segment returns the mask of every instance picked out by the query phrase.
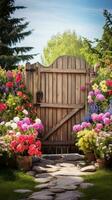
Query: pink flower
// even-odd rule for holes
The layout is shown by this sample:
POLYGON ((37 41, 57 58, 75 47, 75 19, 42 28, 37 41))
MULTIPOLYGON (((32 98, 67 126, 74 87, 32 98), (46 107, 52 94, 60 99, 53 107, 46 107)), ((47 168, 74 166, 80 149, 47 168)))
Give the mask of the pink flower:
POLYGON ((94 113, 91 115, 92 120, 95 122, 98 120, 98 114, 94 113))
POLYGON ((8 70, 6 73, 6 75, 8 79, 12 79, 13 77, 13 75, 12 71, 8 70))
POLYGON ((96 97, 96 99, 100 101, 104 101, 105 99, 104 95, 100 94, 97 94, 96 97))
POLYGON ((98 89, 97 89, 94 91, 95 95, 101 94, 101 91, 98 89))
POLYGON ((82 130, 82 128, 80 124, 76 125, 73 126, 73 131, 76 132, 78 132, 82 130))
POLYGON ((97 121, 102 121, 102 119, 104 115, 103 113, 100 113, 97 118, 99 120, 97 121))
POLYGON ((103 121, 105 125, 109 125, 111 122, 112 121, 108 118, 103 118, 103 121))
POLYGON ((81 91, 85 91, 86 89, 86 87, 85 86, 81 86, 80 89, 81 91))
POLYGON ((86 122, 82 122, 81 127, 83 128, 87 128, 88 127, 88 123, 86 122))
POLYGON ((97 123, 96 126, 97 129, 101 130, 103 127, 104 126, 100 123, 97 123))
POLYGON ((103 117, 105 118, 106 117, 110 117, 110 113, 108 112, 106 112, 103 117))

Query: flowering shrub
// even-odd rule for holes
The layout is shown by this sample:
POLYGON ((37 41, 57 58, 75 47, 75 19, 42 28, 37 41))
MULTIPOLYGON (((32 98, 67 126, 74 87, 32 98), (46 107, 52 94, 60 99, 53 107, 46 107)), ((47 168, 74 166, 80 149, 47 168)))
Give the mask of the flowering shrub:
POLYGON ((0 157, 5 159, 6 157, 5 162, 8 160, 6 159, 15 155, 20 155, 25 156, 23 155, 36 156, 41 156, 41 143, 39 137, 39 133, 43 132, 43 126, 40 119, 36 118, 37 113, 33 106, 31 102, 32 98, 30 94, 27 91, 23 80, 21 68, 15 71, 6 71, 0 68, 0 157))
POLYGON ((10 121, 13 117, 17 115, 22 118, 26 113, 27 110, 27 114, 33 118, 35 118, 36 114, 36 112, 31 102, 32 98, 30 94, 27 92, 23 79, 22 75, 22 71, 20 69, 15 71, 6 71, 0 68, 0 120, 10 121))
POLYGON ((112 72, 111 70, 101 69, 101 67, 99 71, 102 74, 98 73, 98 78, 96 78, 93 85, 92 84, 92 89, 88 94, 88 98, 89 112, 87 116, 85 117, 85 121, 80 124, 77 124, 73 126, 73 132, 74 132, 77 139, 77 144, 80 150, 81 149, 85 154, 87 151, 94 152, 94 153, 98 158, 111 159, 112 157, 112 72))
POLYGON ((94 152, 94 151, 96 148, 96 143, 97 133, 93 130, 89 130, 85 129, 81 131, 80 130, 77 136, 77 146, 78 146, 80 150, 82 150, 85 154, 89 152, 94 152))

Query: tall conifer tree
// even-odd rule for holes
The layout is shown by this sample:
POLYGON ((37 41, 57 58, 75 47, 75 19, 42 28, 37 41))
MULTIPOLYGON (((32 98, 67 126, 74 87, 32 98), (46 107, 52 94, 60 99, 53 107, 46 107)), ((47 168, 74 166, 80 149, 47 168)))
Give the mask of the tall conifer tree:
POLYGON ((29 23, 28 22, 24 22, 24 18, 19 18, 13 17, 14 12, 19 9, 23 9, 26 7, 20 6, 15 6, 15 4, 14 0, 0 0, 0 64, 3 68, 8 69, 10 69, 20 61, 28 61, 28 60, 33 58, 34 55, 28 54, 26 53, 33 49, 33 47, 16 46, 16 44, 21 42, 25 37, 30 35, 32 32, 31 30, 27 31, 26 30, 27 27, 29 23))

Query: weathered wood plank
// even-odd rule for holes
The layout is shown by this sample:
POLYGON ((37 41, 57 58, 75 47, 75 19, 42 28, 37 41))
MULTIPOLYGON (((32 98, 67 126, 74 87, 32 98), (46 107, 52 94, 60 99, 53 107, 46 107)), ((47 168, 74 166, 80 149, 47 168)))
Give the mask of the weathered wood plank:
POLYGON ((57 124, 48 134, 47 133, 43 139, 44 140, 46 140, 48 138, 57 130, 66 122, 74 115, 78 112, 80 111, 80 109, 81 109, 84 107, 84 106, 79 109, 74 109, 66 116, 58 123, 57 124))
POLYGON ((65 104, 57 103, 59 104, 55 103, 38 103, 34 104, 40 106, 38 107, 47 108, 66 108, 70 109, 74 108, 78 108, 83 107, 81 106, 85 103, 81 104, 65 104))
MULTIPOLYGON (((66 73, 75 74, 86 74, 87 72, 88 71, 84 70, 79 69, 81 70, 75 69, 63 69, 49 68, 41 68, 40 71, 42 73, 59 73, 59 74, 63 73, 68 74, 66 73)), ((65 66, 66 66, 66 65, 65 64, 65 66)))

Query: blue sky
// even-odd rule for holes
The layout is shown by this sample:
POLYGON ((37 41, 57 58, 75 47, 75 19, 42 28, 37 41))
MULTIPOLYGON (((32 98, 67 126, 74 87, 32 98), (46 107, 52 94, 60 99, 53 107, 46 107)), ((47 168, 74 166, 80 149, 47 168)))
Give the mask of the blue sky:
POLYGON ((58 33, 62 33, 67 30, 76 31, 77 34, 81 36, 87 37, 89 39, 100 38, 102 33, 102 28, 104 24, 103 9, 107 9, 112 12, 112 0, 23 0, 16 0, 16 5, 23 5, 27 7, 26 9, 22 9, 15 12, 15 16, 18 17, 25 17, 26 21, 29 21, 30 23, 28 28, 34 30, 32 34, 24 39, 21 43, 21 45, 32 46, 35 48, 32 51, 32 53, 38 53, 38 57, 37 55, 31 62, 32 63, 39 61, 41 61, 41 56, 43 49, 46 45, 48 40, 54 35, 58 33))

